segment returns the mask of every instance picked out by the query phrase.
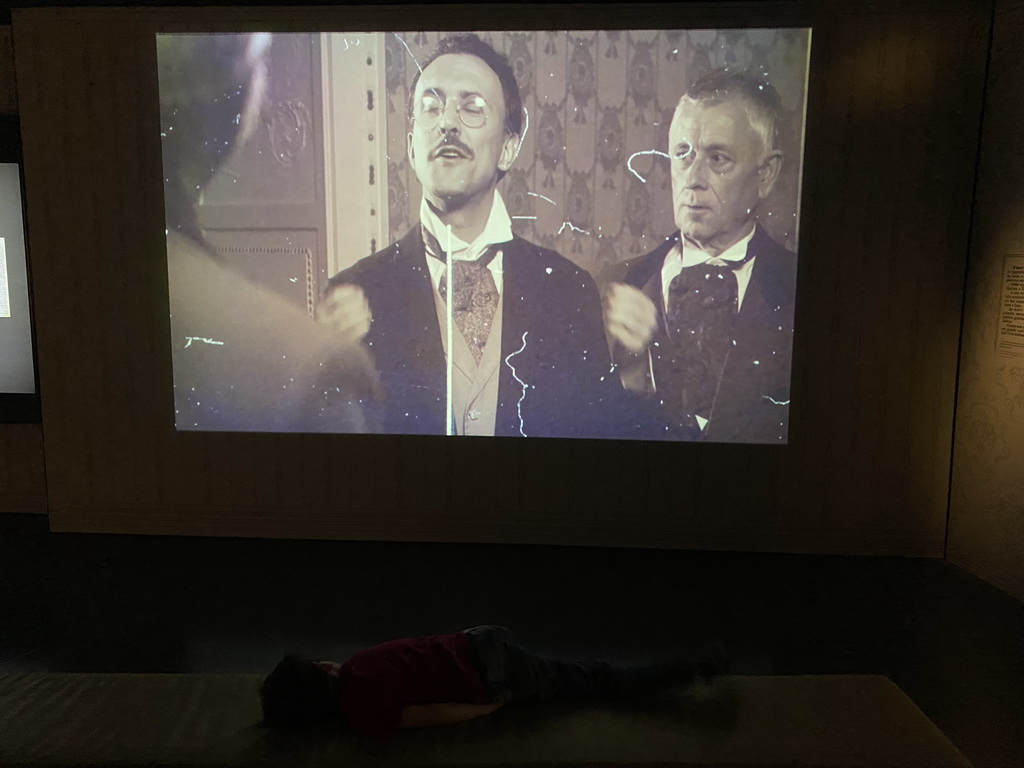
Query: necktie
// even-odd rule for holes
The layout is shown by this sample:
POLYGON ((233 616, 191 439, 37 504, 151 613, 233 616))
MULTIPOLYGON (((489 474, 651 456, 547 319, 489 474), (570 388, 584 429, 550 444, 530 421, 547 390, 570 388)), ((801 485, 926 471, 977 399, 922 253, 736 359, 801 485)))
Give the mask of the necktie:
POLYGON ((705 263, 683 269, 670 283, 666 315, 669 339, 666 397, 677 422, 686 427, 696 426, 696 414, 706 419, 710 416, 726 361, 734 340, 734 320, 738 311, 738 284, 734 270, 751 258, 749 253, 745 259, 725 264, 705 263))
MULTIPOLYGON (((479 365, 489 336, 491 327, 498 303, 498 292, 490 270, 487 265, 494 255, 493 248, 476 261, 455 260, 453 268, 453 298, 452 312, 456 326, 469 347, 475 361, 479 365)), ((442 299, 447 300, 447 281, 442 279, 439 288, 442 299)))
MULTIPOLYGON (((488 265, 498 252, 498 247, 492 245, 476 260, 454 260, 452 276, 454 298, 452 308, 454 322, 467 344, 475 362, 479 365, 488 339, 499 299, 497 288, 488 265)), ((447 261, 445 252, 441 249, 439 241, 423 228, 423 239, 428 254, 443 261, 447 261)), ((447 280, 443 276, 438 287, 442 300, 447 301, 447 280)))

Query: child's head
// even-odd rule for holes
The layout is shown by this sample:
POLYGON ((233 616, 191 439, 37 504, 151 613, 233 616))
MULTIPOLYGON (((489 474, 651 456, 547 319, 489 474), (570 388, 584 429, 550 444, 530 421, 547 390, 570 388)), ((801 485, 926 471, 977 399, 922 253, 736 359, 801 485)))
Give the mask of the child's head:
POLYGON ((297 726, 340 721, 342 715, 338 699, 336 675, 330 674, 321 663, 300 656, 286 655, 264 681, 260 691, 260 696, 265 724, 269 726, 297 726))

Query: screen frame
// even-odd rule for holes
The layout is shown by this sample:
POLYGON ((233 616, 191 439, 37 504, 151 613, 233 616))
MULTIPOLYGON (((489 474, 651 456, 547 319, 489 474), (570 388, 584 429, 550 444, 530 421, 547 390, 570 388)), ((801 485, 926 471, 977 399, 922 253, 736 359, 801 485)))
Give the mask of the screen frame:
MULTIPOLYGON (((243 12, 233 9, 24 11, 15 14, 23 114, 30 141, 28 183, 35 230, 43 381, 47 389, 47 469, 53 530, 260 537, 486 542, 883 553, 928 553, 942 540, 939 513, 949 488, 933 482, 935 465, 948 466, 944 421, 920 445, 922 467, 907 478, 885 469, 868 475, 847 470, 863 455, 848 413, 829 410, 818 378, 858 404, 853 377, 835 383, 829 378, 833 329, 847 342, 853 333, 835 314, 861 289, 857 254, 840 248, 848 260, 801 258, 796 299, 796 322, 804 331, 794 342, 792 436, 787 446, 549 440, 449 440, 436 436, 177 433, 168 417, 170 361, 165 264, 150 263, 164 252, 162 191, 150 176, 159 166, 155 78, 137 65, 150 63, 155 45, 140 36, 151 31, 309 31, 313 28, 407 28, 437 15, 437 6, 329 9, 243 12), (135 143, 109 169, 75 153, 68 156, 72 177, 95 172, 104 218, 98 225, 84 201, 67 201, 65 167, 51 159, 57 140, 80 129, 60 125, 58 103, 33 98, 32 80, 64 70, 70 87, 84 89, 89 58, 117 78, 122 61, 143 74, 122 77, 115 103, 138 115, 123 136, 135 143), (94 375, 95 358, 75 346, 75 332, 61 336, 60 323, 72 299, 82 299, 85 312, 107 313, 115 279, 130 279, 137 288, 127 309, 134 324, 110 325, 111 341, 99 350, 108 357, 125 345, 140 352, 128 372, 150 376, 141 387, 94 375), (75 268, 64 232, 45 228, 46 216, 71 216, 92 238, 85 247, 117 255, 95 278, 75 268), (450 482, 455 466, 500 467, 500 484, 450 482), (146 250, 147 260, 132 259, 123 249, 124 237, 146 250), (719 484, 738 463, 744 467, 744 482, 719 484), (340 476, 328 490, 320 479, 325 469, 340 476), (838 301, 818 287, 843 284, 838 301), (112 43, 127 52, 116 59, 105 55, 112 43), (884 492, 893 503, 879 504, 870 492, 884 492), (869 519, 850 515, 860 508, 875 510, 869 519), (118 216, 125 229, 103 226, 118 216)), ((829 124, 836 114, 869 114, 876 97, 850 61, 890 12, 867 12, 858 5, 728 3, 713 6, 595 6, 593 26, 624 29, 640 10, 657 11, 664 27, 808 26, 813 28, 800 231, 801 250, 809 257, 829 254, 824 217, 841 203, 828 192, 839 146, 858 148, 848 130, 834 137, 829 124), (853 90, 849 101, 831 84, 835 73, 853 90)), ((450 29, 496 28, 493 17, 507 6, 443 6, 450 29)), ((74 101, 93 138, 113 147, 100 106, 74 101)), ((948 387, 902 381, 917 397, 907 403, 947 402, 948 387)), ((894 19, 904 25, 935 20, 936 8, 909 4, 894 19)), ((532 26, 553 26, 571 15, 564 5, 557 10, 532 26)), ((955 224, 961 224, 966 204, 949 209, 955 224)), ((966 133, 930 127, 943 140, 966 133)), ((983 48, 979 38, 970 38, 975 63, 983 48)), ((853 155, 873 170, 871 156, 853 155)), ((946 197, 931 202, 941 212, 946 197)))

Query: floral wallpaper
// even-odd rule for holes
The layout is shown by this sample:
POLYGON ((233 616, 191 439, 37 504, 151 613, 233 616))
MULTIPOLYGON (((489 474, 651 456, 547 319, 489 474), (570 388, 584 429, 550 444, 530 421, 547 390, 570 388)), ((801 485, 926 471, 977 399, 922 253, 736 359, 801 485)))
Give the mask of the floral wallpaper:
MULTIPOLYGON (((651 151, 667 152, 668 130, 674 108, 685 87, 698 76, 721 65, 764 71, 783 99, 780 139, 786 159, 783 173, 760 218, 773 236, 795 252, 797 243, 799 170, 809 39, 808 30, 632 31, 582 32, 491 32, 478 34, 507 56, 516 73, 529 122, 520 154, 499 188, 507 204, 517 235, 558 251, 602 280, 613 274, 618 263, 649 251, 674 230, 668 160, 651 151)), ((409 86, 419 61, 425 61, 444 32, 415 32, 386 34, 386 65, 388 125, 389 230, 392 241, 402 236, 418 218, 420 187, 406 159, 407 122, 405 108, 409 86)))

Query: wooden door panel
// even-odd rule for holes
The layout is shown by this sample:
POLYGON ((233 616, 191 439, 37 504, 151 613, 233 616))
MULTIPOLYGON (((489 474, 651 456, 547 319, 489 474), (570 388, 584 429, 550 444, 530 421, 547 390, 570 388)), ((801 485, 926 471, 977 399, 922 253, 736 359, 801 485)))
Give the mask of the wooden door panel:
POLYGON ((256 130, 209 184, 197 211, 208 243, 252 281, 269 287, 312 314, 326 275, 326 245, 321 106, 320 36, 316 34, 275 34, 268 55, 267 90, 256 130))

